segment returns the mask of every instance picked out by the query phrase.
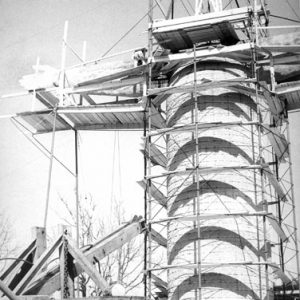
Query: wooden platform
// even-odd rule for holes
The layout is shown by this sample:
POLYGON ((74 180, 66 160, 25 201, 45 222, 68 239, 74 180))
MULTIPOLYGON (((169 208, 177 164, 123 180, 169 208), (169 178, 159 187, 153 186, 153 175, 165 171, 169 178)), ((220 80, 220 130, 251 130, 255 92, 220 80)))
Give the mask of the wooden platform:
MULTIPOLYGON (((60 131, 73 129, 80 130, 143 130, 144 126, 144 121, 146 109, 145 104, 143 101, 133 104, 123 103, 120 101, 119 103, 102 105, 78 106, 73 106, 61 107, 57 109, 57 116, 55 124, 55 130, 60 131)), ((53 132, 54 117, 54 113, 52 109, 48 109, 46 110, 20 113, 15 117, 17 121, 21 122, 28 130, 34 134, 53 132)), ((152 105, 152 128, 165 128, 165 119, 157 109, 152 105)))
MULTIPOLYGON (((235 9, 218 12, 204 14, 196 16, 187 17, 170 20, 155 21, 153 25, 153 34, 158 43, 164 48, 169 49, 174 52, 184 49, 192 48, 194 44, 214 41, 218 41, 225 45, 235 45, 240 39, 235 28, 235 24, 239 23, 239 29, 244 28, 243 22, 249 19, 252 11, 252 7, 244 7, 235 9)), ((261 14, 264 12, 260 11, 257 13, 261 14)))

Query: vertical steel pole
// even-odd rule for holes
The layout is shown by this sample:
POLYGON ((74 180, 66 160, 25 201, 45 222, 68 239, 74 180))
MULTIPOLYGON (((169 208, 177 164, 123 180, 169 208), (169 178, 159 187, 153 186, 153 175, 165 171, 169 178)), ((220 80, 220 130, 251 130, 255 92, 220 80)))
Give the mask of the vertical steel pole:
POLYGON ((194 58, 193 62, 194 70, 194 107, 195 129, 195 143, 196 167, 195 165, 196 173, 196 210, 197 218, 196 222, 197 230, 197 259, 198 281, 198 299, 201 300, 202 298, 202 294, 201 261, 201 245, 200 212, 200 193, 199 188, 200 190, 199 177, 199 152, 198 129, 198 108, 197 85, 197 70, 196 51, 196 47, 195 43, 193 47, 194 53, 194 58))
POLYGON ((296 255, 296 261, 297 267, 296 265, 297 270, 298 288, 300 291, 300 270, 299 251, 297 227, 297 220, 295 208, 295 196, 294 191, 293 174, 291 158, 292 158, 291 152, 290 141, 290 135, 289 122, 290 121, 286 120, 287 124, 287 137, 289 148, 289 173, 291 184, 291 195, 293 214, 293 218, 294 236, 296 255))
POLYGON ((60 96, 60 105, 63 105, 64 103, 64 90, 63 92, 65 85, 65 74, 66 56, 66 45, 68 30, 68 21, 65 21, 64 29, 64 33, 63 37, 62 46, 61 65, 61 71, 59 80, 60 96))
POLYGON ((45 212, 44 219, 44 227, 46 231, 47 229, 47 224, 48 212, 50 196, 51 187, 52 173, 53 166, 54 150, 55 141, 56 125, 57 110, 58 109, 54 108, 54 117, 53 124, 52 137, 51 144, 50 157, 48 175, 48 180, 46 198, 45 212))
MULTIPOLYGON (((148 289, 148 296, 146 299, 150 300, 152 293, 151 271, 152 265, 152 256, 151 233, 151 221, 152 215, 151 202, 152 204, 151 197, 151 181, 150 178, 147 182, 147 218, 148 224, 146 224, 146 228, 148 237, 147 254, 148 258, 148 262, 147 266, 148 270, 148 283, 147 281, 148 289)), ((151 90, 152 70, 152 63, 153 41, 152 31, 153 23, 153 0, 149 0, 149 11, 148 18, 149 22, 148 33, 148 73, 147 88, 151 90)), ((151 177, 151 138, 149 134, 149 138, 146 141, 146 147, 148 147, 147 175, 151 177)), ((150 135, 152 126, 151 122, 152 110, 151 98, 147 96, 148 125, 148 132, 150 135)))
POLYGON ((80 247, 80 243, 79 224, 79 175, 78 156, 78 132, 75 128, 74 135, 75 133, 74 137, 75 159, 75 175, 76 183, 75 187, 76 203, 76 243, 78 248, 80 247))

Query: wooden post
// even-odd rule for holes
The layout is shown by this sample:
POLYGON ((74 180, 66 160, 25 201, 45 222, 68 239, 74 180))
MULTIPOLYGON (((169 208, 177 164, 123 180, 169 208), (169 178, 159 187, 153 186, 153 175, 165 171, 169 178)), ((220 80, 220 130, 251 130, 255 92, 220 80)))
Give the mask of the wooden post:
POLYGON ((46 235, 46 231, 44 227, 32 227, 31 232, 32 230, 32 238, 36 240, 36 243, 35 241, 36 248, 34 257, 33 262, 37 262, 35 261, 43 254, 47 247, 46 235))
POLYGON ((67 298, 74 297, 74 278, 72 275, 72 271, 70 267, 71 263, 70 259, 71 261, 70 255, 68 249, 68 241, 67 237, 70 233, 70 231, 67 226, 63 225, 60 225, 60 229, 62 236, 62 245, 59 250, 60 262, 60 281, 61 299, 65 299, 67 298))

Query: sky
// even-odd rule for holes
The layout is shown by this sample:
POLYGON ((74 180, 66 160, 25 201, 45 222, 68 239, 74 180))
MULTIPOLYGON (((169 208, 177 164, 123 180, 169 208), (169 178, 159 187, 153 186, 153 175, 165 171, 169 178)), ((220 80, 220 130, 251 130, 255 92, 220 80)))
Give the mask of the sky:
MULTIPOLYGON (((18 82, 23 75, 32 73, 32 66, 40 56, 40 63, 59 68, 61 57, 61 42, 65 20, 69 20, 68 42, 77 52, 81 54, 83 41, 87 41, 87 60, 99 57, 105 52, 146 13, 148 6, 147 0, 34 0, 0 0, 0 95, 23 91, 18 82)), ((143 159, 139 150, 142 133, 119 133, 120 151, 115 157, 116 165, 113 179, 113 163, 114 133, 86 132, 80 134, 79 164, 80 176, 80 197, 91 195, 96 203, 99 216, 105 218, 110 209, 110 202, 113 196, 121 198, 126 212, 125 218, 130 219, 134 214, 143 215, 143 192, 136 182, 143 178, 143 159), (118 171, 119 160, 121 172, 118 171)), ((18 244, 29 242, 31 238, 30 227, 41 226, 43 222, 49 163, 48 159, 39 152, 14 126, 8 118, 0 118, 0 210, 9 217, 18 244)), ((74 206, 75 192, 75 179, 56 162, 54 166, 48 223, 49 232, 56 230, 56 223, 62 223, 66 212, 59 198, 62 197, 74 206)), ((292 153, 296 199, 300 199, 300 159, 298 155, 300 147, 300 113, 290 114, 292 153)), ((70 168, 74 170, 74 137, 72 131, 56 134, 55 154, 70 168)), ((146 18, 113 49, 111 53, 146 45, 147 35, 147 20, 146 18)), ((0 116, 31 109, 32 96, 0 100, 0 116)), ((283 15, 295 19, 300 15, 299 2, 295 0, 284 1, 272 0, 269 5, 274 15, 283 15)), ((79 61, 68 51, 67 58, 67 65, 71 65, 79 61)), ((50 143, 50 135, 38 137, 49 147, 50 143)))

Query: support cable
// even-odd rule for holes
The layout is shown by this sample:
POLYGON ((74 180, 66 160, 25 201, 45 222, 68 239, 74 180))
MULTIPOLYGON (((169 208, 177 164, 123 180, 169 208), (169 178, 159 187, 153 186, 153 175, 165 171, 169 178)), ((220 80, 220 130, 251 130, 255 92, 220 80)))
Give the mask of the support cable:
MULTIPOLYGON (((13 118, 11 118, 12 123, 16 128, 16 129, 20 131, 23 136, 35 147, 45 156, 48 158, 50 158, 48 154, 50 154, 50 151, 38 140, 31 134, 31 138, 25 134, 25 133, 20 127, 24 128, 27 132, 29 130, 22 124, 20 122, 13 118)), ((73 176, 75 177, 75 174, 60 160, 54 155, 53 158, 67 171, 73 176)))
MULTIPOLYGON (((151 10, 152 10, 158 5, 156 4, 157 5, 152 5, 149 9, 146 14, 145 14, 127 31, 108 49, 102 56, 101 58, 105 57, 108 53, 110 53, 113 48, 119 44, 133 29, 135 29, 136 26, 143 21, 144 18, 151 15, 151 10)), ((152 21, 152 16, 151 18, 151 23, 152 21)))

